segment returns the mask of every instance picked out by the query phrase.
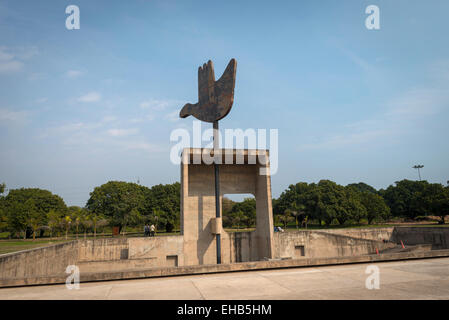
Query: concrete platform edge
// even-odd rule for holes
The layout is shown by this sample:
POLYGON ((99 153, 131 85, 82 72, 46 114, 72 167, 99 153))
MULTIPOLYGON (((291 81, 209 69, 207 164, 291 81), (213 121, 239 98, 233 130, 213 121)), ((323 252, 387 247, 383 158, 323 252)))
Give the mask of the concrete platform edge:
MULTIPOLYGON (((367 255, 347 257, 304 258, 300 259, 276 260, 247 262, 216 265, 203 265, 172 267, 165 267, 135 270, 127 270, 111 272, 80 273, 80 282, 91 282, 138 279, 164 277, 194 275, 234 272, 277 269, 305 267, 313 267, 350 264, 383 262, 420 259, 440 258, 449 257, 449 249, 420 252, 406 252, 376 255, 367 255)), ((31 286, 41 285, 64 284, 68 275, 64 274, 54 275, 56 276, 13 279, 0 279, 0 288, 9 287, 31 286)))

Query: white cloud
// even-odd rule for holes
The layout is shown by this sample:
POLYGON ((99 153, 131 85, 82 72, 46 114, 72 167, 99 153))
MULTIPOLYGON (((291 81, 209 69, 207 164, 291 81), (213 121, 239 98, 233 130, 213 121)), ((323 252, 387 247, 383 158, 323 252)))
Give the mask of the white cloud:
POLYGON ((87 94, 79 97, 77 100, 80 102, 85 102, 87 103, 96 102, 100 101, 102 97, 100 96, 102 95, 97 92, 91 92, 87 94))
POLYGON ((64 124, 56 127, 46 129, 39 137, 43 139, 57 139, 61 145, 67 148, 80 150, 78 152, 91 152, 95 150, 96 153, 105 153, 110 154, 112 151, 114 154, 127 151, 132 152, 140 152, 147 156, 151 156, 156 153, 167 152, 167 147, 148 142, 144 136, 139 134, 138 128, 123 128, 111 127, 111 125, 116 123, 117 118, 113 116, 106 116, 97 121, 91 122, 76 122, 64 124))
POLYGON ((155 111, 159 111, 169 109, 175 107, 179 107, 179 106, 182 102, 178 100, 171 99, 167 100, 162 100, 151 99, 143 101, 139 104, 142 109, 150 109, 155 111))
POLYGON ((129 129, 111 129, 107 130, 107 134, 113 137, 120 137, 132 135, 136 134, 138 131, 139 130, 135 128, 131 128, 129 129))
POLYGON ((44 103, 48 101, 48 98, 44 97, 43 98, 39 98, 34 101, 39 104, 44 103))
POLYGON ((13 59, 14 57, 14 55, 10 53, 7 53, 5 48, 4 47, 0 47, 0 61, 9 61, 13 59))
POLYGON ((179 110, 176 110, 171 112, 167 114, 166 114, 165 118, 170 121, 173 122, 175 122, 179 120, 180 119, 179 116, 179 110))
POLYGON ((372 130, 368 130, 360 132, 354 132, 347 134, 338 134, 333 136, 327 137, 321 141, 314 143, 305 144, 300 146, 300 150, 326 149, 327 150, 338 149, 343 148, 349 146, 365 144, 370 144, 374 140, 385 137, 393 133, 392 129, 384 128, 386 129, 372 130))
POLYGON ((48 75, 44 73, 30 73, 28 76, 28 80, 32 81, 36 81, 43 80, 49 77, 48 76, 48 75))
POLYGON ((39 52, 36 47, 32 47, 24 48, 26 47, 16 48, 11 48, 2 46, 0 49, 0 73, 12 73, 17 72, 23 70, 24 66, 23 60, 28 60, 39 52))
POLYGON ((141 150, 149 152, 160 152, 164 149, 159 146, 145 142, 141 141, 128 141, 124 143, 123 142, 123 147, 127 149, 140 150, 141 150))
POLYGON ((11 73, 15 72, 20 71, 22 70, 24 65, 22 62, 14 60, 10 60, 12 61, 0 61, 0 73, 11 73))
POLYGON ((101 121, 103 123, 109 123, 114 121, 118 119, 114 116, 106 116, 102 118, 101 121))
POLYGON ((155 118, 153 114, 148 114, 138 118, 132 118, 128 121, 131 123, 141 123, 147 121, 151 121, 155 118))
POLYGON ((447 90, 441 90, 430 88, 419 88, 410 90, 399 96, 393 99, 387 103, 389 110, 387 114, 389 116, 403 116, 414 117, 426 115, 432 115, 437 113, 449 103, 449 95, 447 90))
POLYGON ((39 52, 37 47, 33 46, 29 47, 20 47, 16 49, 17 53, 17 57, 22 60, 27 60, 37 55, 38 55, 39 52))
POLYGON ((0 108, 0 121, 11 122, 21 122, 26 120, 28 116, 28 112, 24 111, 14 111, 4 108, 0 108))
POLYGON ((83 71, 77 70, 68 70, 65 74, 66 77, 72 79, 76 78, 83 75, 84 73, 83 71))
POLYGON ((140 118, 136 118, 130 119, 130 123, 137 123, 154 120, 156 117, 164 119, 172 122, 177 121, 179 112, 179 108, 182 103, 181 101, 172 99, 166 100, 162 100, 150 99, 141 102, 139 107, 145 110, 150 110, 150 112, 144 116, 140 118))
POLYGON ((166 109, 168 107, 173 104, 173 102, 169 100, 160 100, 150 99, 152 100, 147 100, 140 103, 140 107, 143 109, 150 109, 158 111, 166 109))

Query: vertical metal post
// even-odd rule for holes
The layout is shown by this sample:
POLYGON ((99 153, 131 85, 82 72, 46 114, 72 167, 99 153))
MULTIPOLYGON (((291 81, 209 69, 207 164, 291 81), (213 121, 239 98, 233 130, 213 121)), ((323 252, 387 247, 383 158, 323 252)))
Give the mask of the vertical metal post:
MULTIPOLYGON (((220 218, 220 195, 219 172, 219 165, 214 160, 215 178, 215 194, 216 214, 216 218, 220 218)), ((218 160, 216 156, 219 150, 219 134, 218 121, 213 121, 213 138, 214 154, 215 160, 218 160)), ((217 260, 217 264, 221 264, 221 241, 220 234, 216 234, 216 244, 217 260)))

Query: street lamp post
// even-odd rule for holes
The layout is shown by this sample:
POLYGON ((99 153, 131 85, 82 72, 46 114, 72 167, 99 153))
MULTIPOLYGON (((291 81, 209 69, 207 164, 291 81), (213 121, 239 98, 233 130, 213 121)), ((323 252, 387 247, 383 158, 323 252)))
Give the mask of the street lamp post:
POLYGON ((424 165, 417 165, 413 166, 413 168, 418 170, 419 178, 420 182, 421 180, 420 169, 424 167, 424 165))

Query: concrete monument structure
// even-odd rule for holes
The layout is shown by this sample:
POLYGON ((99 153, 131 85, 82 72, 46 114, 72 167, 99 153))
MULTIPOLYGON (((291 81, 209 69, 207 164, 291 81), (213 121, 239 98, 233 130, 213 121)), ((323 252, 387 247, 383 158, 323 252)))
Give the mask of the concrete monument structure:
MULTIPOLYGON (((215 76, 213 64, 211 60, 206 64, 198 68, 198 103, 194 104, 187 103, 180 112, 179 117, 185 118, 191 115, 202 121, 212 122, 214 131, 213 138, 215 155, 219 152, 218 129, 218 121, 226 116, 231 110, 234 100, 234 93, 237 63, 235 59, 231 59, 222 76, 218 81, 215 81, 215 76)), ((221 218, 220 201, 220 178, 219 171, 220 167, 217 159, 215 159, 214 169, 215 209, 215 216, 218 225, 221 218)), ((217 264, 221 264, 221 232, 215 232, 216 246, 216 260, 217 264)))
POLYGON ((221 235, 221 262, 228 263, 240 261, 255 261, 273 258, 274 254, 272 203, 270 174, 261 175, 259 169, 263 168, 269 172, 269 154, 267 150, 241 150, 219 149, 220 165, 220 192, 219 197, 220 209, 220 219, 216 217, 215 207, 214 172, 214 165, 206 164, 201 158, 202 153, 209 153, 213 150, 197 149, 184 149, 181 167, 181 228, 184 241, 184 265, 210 264, 214 263, 217 252, 214 244, 217 234, 221 235), (253 194, 256 199, 256 229, 247 236, 244 253, 240 258, 235 258, 236 254, 231 239, 231 235, 224 231, 222 227, 221 210, 222 198, 224 194, 253 194), (242 157, 243 163, 236 165, 238 156, 242 157), (224 164, 227 157, 232 159, 232 164, 224 164), (202 161, 199 163, 195 160, 195 156, 202 161))

